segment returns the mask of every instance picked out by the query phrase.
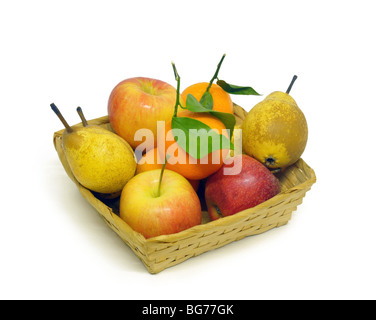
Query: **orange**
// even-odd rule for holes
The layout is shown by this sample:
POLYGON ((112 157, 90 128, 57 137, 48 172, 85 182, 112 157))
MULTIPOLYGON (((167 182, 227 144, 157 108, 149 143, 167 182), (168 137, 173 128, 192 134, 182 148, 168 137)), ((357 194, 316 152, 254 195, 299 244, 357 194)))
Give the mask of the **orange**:
POLYGON ((157 148, 154 148, 145 153, 142 158, 138 161, 136 172, 136 174, 143 172, 162 168, 163 162, 160 157, 157 148))
MULTIPOLYGON (((222 150, 217 150, 200 159, 195 159, 184 151, 175 140, 171 128, 171 122, 167 122, 165 128, 165 134, 158 137, 158 149, 161 157, 165 157, 167 152, 173 150, 173 154, 170 154, 171 157, 166 165, 166 169, 172 170, 182 175, 189 180, 201 180, 216 172, 221 168, 226 157, 229 151, 228 149, 222 150)), ((227 133, 225 125, 216 117, 206 113, 196 113, 185 110, 185 111, 180 112, 179 117, 187 117, 201 121, 210 127, 210 128, 218 130, 218 134, 224 134, 228 139, 228 133, 227 133)))
MULTIPOLYGON (((233 103, 229 94, 222 89, 219 85, 213 83, 209 91, 213 98, 213 110, 223 112, 230 113, 234 114, 233 107, 233 103)), ((199 102, 206 90, 209 84, 209 83, 206 82, 198 83, 192 85, 188 87, 183 91, 181 95, 185 103, 188 94, 192 94, 199 102)))
MULTIPOLYGON (((136 175, 142 172, 147 171, 158 169, 161 169, 163 165, 157 148, 156 148, 149 150, 140 160, 137 165, 136 175)), ((186 179, 189 181, 196 192, 198 191, 200 181, 198 180, 194 180, 186 179)))

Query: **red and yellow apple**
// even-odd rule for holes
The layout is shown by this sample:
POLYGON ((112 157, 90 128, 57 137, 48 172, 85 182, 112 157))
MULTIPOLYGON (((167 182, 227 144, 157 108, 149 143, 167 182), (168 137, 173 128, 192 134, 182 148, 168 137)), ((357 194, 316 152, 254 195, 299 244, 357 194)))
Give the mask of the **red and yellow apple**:
POLYGON ((142 234, 146 239, 161 235, 166 235, 176 233, 200 224, 201 222, 201 206, 199 198, 189 181, 181 175, 173 171, 168 170, 164 170, 159 196, 158 189, 161 171, 160 169, 153 170, 142 172, 135 176, 125 185, 120 198, 120 217, 134 230, 142 234))
POLYGON ((280 193, 280 187, 279 180, 261 163, 252 157, 243 154, 235 156, 232 163, 227 163, 223 165, 221 169, 208 178, 205 187, 205 199, 210 217, 213 220, 232 215, 242 211, 256 206, 280 193))
POLYGON ((157 137, 157 121, 171 121, 174 112, 174 108, 176 101, 176 89, 169 84, 160 80, 142 77, 135 77, 124 80, 115 86, 110 95, 108 103, 108 114, 110 123, 115 132, 129 143, 134 150, 139 145, 144 142, 151 145, 146 145, 145 149, 149 150, 156 147, 157 137), (140 129, 150 129, 155 138, 150 143, 144 140, 140 141, 135 140, 135 133, 140 129))

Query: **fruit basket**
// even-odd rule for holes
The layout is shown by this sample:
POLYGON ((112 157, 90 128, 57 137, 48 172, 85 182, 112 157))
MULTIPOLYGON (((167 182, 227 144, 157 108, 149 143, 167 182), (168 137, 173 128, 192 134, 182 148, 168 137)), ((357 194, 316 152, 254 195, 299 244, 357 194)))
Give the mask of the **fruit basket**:
MULTIPOLYGON (((207 212, 203 211, 202 224, 175 234, 167 235, 146 239, 140 234, 136 232, 119 217, 119 197, 111 198, 103 198, 80 185, 71 172, 62 148, 62 138, 64 129, 54 133, 54 144, 60 160, 69 177, 75 182, 81 194, 98 212, 111 229, 126 243, 141 260, 149 272, 153 274, 158 273, 169 267, 176 265, 190 258, 252 235, 260 234, 274 228, 285 225, 291 218, 292 214, 302 202, 306 193, 316 181, 315 172, 301 159, 281 173, 277 175, 281 185, 281 193, 274 197, 253 208, 245 210, 237 214, 214 221, 210 221, 207 212)), ((99 125, 112 130, 107 116, 88 121, 89 124, 99 125)), ((247 112, 235 103, 234 108, 237 124, 241 124, 247 112)))

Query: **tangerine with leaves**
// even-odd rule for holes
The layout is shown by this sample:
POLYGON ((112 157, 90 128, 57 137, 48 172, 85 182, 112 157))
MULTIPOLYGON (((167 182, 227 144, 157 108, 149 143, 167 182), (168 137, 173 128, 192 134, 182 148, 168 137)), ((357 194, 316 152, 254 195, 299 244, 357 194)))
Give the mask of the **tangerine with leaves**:
MULTIPOLYGON (((165 126, 164 134, 158 135, 158 149, 160 157, 165 158, 167 154, 171 155, 165 168, 179 173, 189 180, 201 180, 206 178, 220 169, 224 163, 224 161, 229 151, 229 146, 223 145, 223 148, 216 149, 204 156, 197 159, 185 151, 178 143, 175 138, 172 128, 171 122, 167 122, 165 126)), ((178 118, 188 118, 200 121, 209 127, 215 132, 219 134, 223 134, 229 140, 229 135, 223 122, 216 117, 207 113, 198 113, 185 110, 180 112, 178 118)))
MULTIPOLYGON (((222 112, 229 113, 233 114, 234 113, 232 100, 229 94, 225 91, 218 85, 213 82, 210 87, 209 91, 212 96, 213 100, 213 109, 211 110, 222 112)), ((210 84, 211 83, 205 82, 201 82, 192 85, 186 88, 181 94, 184 102, 186 101, 188 94, 192 94, 199 102, 210 84)), ((178 114, 179 115, 182 111, 179 111, 178 114)))

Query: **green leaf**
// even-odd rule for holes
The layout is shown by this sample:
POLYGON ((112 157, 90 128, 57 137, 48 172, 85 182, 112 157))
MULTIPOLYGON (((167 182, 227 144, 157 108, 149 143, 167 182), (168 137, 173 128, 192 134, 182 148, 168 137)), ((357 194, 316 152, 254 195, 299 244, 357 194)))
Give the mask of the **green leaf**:
POLYGON ((215 111, 214 110, 208 113, 213 114, 211 115, 215 116, 221 120, 222 122, 229 131, 229 135, 231 139, 233 134, 235 123, 236 125, 236 120, 234 115, 230 113, 215 111))
POLYGON ((202 105, 204 107, 211 110, 213 109, 213 98, 210 92, 208 91, 206 91, 203 95, 200 100, 200 102, 202 105))
POLYGON ((186 100, 186 107, 189 111, 196 112, 206 112, 210 111, 201 104, 192 94, 188 94, 186 100))
POLYGON ((217 132, 202 122, 198 120, 186 117, 173 117, 171 125, 173 134, 176 141, 181 148, 195 159, 200 159, 217 150, 226 149, 234 150, 234 146, 227 137, 217 132))
POLYGON ((186 100, 186 107, 189 111, 202 113, 203 112, 208 113, 216 117, 222 121, 225 126, 230 132, 230 137, 231 139, 233 133, 234 127, 236 123, 236 120, 234 115, 230 113, 221 112, 214 110, 210 110, 204 107, 192 94, 188 94, 186 100))
POLYGON ((246 87, 234 85, 229 84, 223 80, 218 80, 217 83, 222 89, 228 93, 232 94, 241 95, 261 95, 255 91, 252 87, 246 87))

